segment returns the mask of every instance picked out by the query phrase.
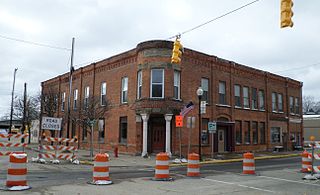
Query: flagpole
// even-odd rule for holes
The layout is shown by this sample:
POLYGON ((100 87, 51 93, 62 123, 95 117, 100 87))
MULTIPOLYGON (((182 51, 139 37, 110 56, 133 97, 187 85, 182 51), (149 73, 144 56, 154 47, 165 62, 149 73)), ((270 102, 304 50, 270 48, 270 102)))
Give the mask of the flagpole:
POLYGON ((70 69, 69 74, 69 92, 68 101, 68 105, 67 112, 68 110, 67 117, 67 133, 66 137, 69 138, 70 122, 70 111, 71 101, 72 85, 72 74, 74 70, 73 64, 74 52, 74 43, 75 39, 73 36, 72 40, 72 44, 71 57, 70 69))

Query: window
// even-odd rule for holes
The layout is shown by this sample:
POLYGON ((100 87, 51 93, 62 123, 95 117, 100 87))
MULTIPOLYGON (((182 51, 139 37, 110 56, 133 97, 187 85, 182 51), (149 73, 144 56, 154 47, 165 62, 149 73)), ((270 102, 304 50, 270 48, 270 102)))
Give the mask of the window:
POLYGON ((221 104, 225 105, 226 103, 226 83, 224 81, 220 81, 219 84, 219 104, 221 104))
POLYGON ((99 135, 98 133, 99 137, 98 138, 99 142, 104 142, 105 136, 105 120, 103 119, 99 119, 98 126, 99 124, 98 128, 99 126, 98 131, 99 129, 99 135))
POLYGON ((174 98, 176 99, 180 99, 180 72, 176 71, 174 71, 174 98))
POLYGON ((90 89, 88 85, 86 88, 85 86, 84 95, 84 108, 88 108, 89 98, 90 89))
POLYGON ((294 113, 294 99, 291 95, 289 98, 289 105, 290 113, 294 113))
POLYGON ((279 93, 278 96, 278 110, 279 112, 283 112, 283 98, 282 94, 279 93))
POLYGON ((240 85, 234 85, 234 90, 235 104, 236 107, 241 107, 241 103, 240 90, 240 85))
POLYGON ((162 69, 152 69, 151 72, 151 97, 154 98, 164 98, 164 70, 162 69))
POLYGON ((76 130, 76 125, 75 121, 72 121, 71 126, 71 138, 75 138, 73 137, 77 134, 75 134, 76 130))
POLYGON ((242 144, 242 132, 241 121, 235 121, 235 125, 236 137, 236 144, 238 145, 242 144))
POLYGON ((258 109, 257 94, 257 89, 256 88, 252 88, 252 94, 251 92, 252 97, 251 100, 252 102, 251 103, 252 109, 258 109))
POLYGON ((202 125, 201 140, 201 144, 204 145, 208 145, 209 143, 209 138, 208 125, 209 119, 205 118, 202 118, 202 125))
POLYGON ((273 92, 272 95, 272 110, 273 112, 277 112, 276 99, 276 93, 273 92))
POLYGON ((87 127, 84 123, 82 126, 82 140, 86 140, 87 138, 87 127))
POLYGON ((58 106, 58 94, 55 94, 54 97, 54 111, 57 111, 58 107, 57 104, 58 106))
POLYGON ((280 127, 271 127, 271 143, 280 143, 280 127))
POLYGON ((121 92, 122 90, 121 95, 121 103, 127 103, 128 101, 128 77, 123 77, 122 80, 122 85, 121 92))
POLYGON ((102 82, 104 83, 101 83, 101 93, 100 102, 101 106, 106 106, 106 82, 102 82))
POLYGON ((249 88, 247 87, 243 87, 243 104, 244 108, 250 108, 249 105, 249 88))
POLYGON ((64 111, 65 109, 65 102, 66 94, 64 91, 61 96, 61 103, 62 101, 61 106, 61 111, 64 111))
POLYGON ((138 71, 137 78, 137 99, 141 99, 142 95, 142 71, 140 71, 142 70, 138 71))
POLYGON ((256 122, 252 122, 252 130, 253 144, 258 144, 258 123, 256 122))
POLYGON ((300 109, 299 100, 297 96, 295 99, 295 112, 296 114, 300 114, 300 109))
POLYGON ((259 109, 261 110, 265 110, 264 95, 264 91, 263 90, 259 90, 259 109))
POLYGON ((126 144, 127 142, 127 117, 120 117, 120 127, 119 134, 120 132, 119 139, 120 139, 119 142, 122 143, 126 144))
POLYGON ((73 107, 75 111, 77 109, 77 105, 78 93, 78 89, 75 89, 74 92, 73 96, 74 98, 73 107))
POLYGON ((209 100, 208 92, 209 86, 209 79, 205 78, 202 78, 201 81, 201 87, 203 90, 202 101, 206 101, 208 104, 209 100))
POLYGON ((249 144, 251 143, 250 134, 250 123, 249 121, 245 121, 244 124, 244 138, 245 144, 249 144))
POLYGON ((265 123, 264 122, 260 122, 259 125, 260 133, 259 131, 260 139, 260 144, 265 144, 266 143, 265 136, 265 123))

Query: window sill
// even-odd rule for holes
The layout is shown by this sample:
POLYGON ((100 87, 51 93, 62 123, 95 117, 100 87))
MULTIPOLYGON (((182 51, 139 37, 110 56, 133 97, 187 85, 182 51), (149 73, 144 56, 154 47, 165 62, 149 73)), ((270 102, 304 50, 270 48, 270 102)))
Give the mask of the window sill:
POLYGON ((240 106, 234 106, 234 108, 238 109, 242 109, 242 107, 240 106))
POLYGON ((259 111, 264 112, 265 112, 265 109, 259 109, 259 111))
POLYGON ((216 104, 216 106, 221 107, 226 107, 231 108, 231 106, 230 105, 220 104, 216 104))
POLYGON ((259 110, 257 108, 253 108, 250 110, 257 111, 259 110))
POLYGON ((242 109, 249 110, 251 109, 249 107, 245 107, 242 109))
POLYGON ((171 100, 182 102, 182 99, 171 98, 173 99, 171 100))

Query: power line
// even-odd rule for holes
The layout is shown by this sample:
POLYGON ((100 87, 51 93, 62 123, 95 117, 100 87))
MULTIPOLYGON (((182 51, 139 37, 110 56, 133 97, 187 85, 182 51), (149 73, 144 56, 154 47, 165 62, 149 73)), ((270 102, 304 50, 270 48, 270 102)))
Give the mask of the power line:
POLYGON ((292 68, 290 69, 278 71, 274 71, 277 73, 289 72, 297 70, 299 70, 307 68, 314 66, 316 66, 320 65, 320 62, 312 64, 299 67, 292 68))
MULTIPOLYGON (((210 23, 226 16, 230 14, 240 10, 246 7, 259 1, 260 0, 257 0, 253 1, 240 7, 226 13, 217 17, 202 24, 196 26, 190 29, 185 31, 180 34, 181 35, 185 34, 197 29, 210 23)), ((173 36, 172 36, 166 39, 171 39, 176 37, 177 35, 173 36)))
POLYGON ((9 37, 8 36, 0 35, 0 38, 6 39, 8 40, 20 42, 28 44, 36 45, 37 46, 46 47, 48 48, 62 50, 71 51, 71 49, 57 46, 50 45, 36 42, 29 41, 21 39, 9 37))

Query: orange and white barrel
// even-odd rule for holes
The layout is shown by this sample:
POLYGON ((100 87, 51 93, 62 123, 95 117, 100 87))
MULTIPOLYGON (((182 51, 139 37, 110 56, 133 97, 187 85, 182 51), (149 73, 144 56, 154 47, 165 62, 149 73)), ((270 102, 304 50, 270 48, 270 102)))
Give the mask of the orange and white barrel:
POLYGON ((6 186, 10 188, 10 187, 14 187, 19 186, 24 187, 24 189, 26 189, 30 188, 27 184, 27 177, 26 179, 27 173, 27 154, 25 153, 11 153, 9 157, 9 164, 7 172, 7 177, 6 186))
POLYGON ((302 167, 301 172, 307 173, 310 172, 312 164, 312 159, 310 154, 306 151, 305 151, 301 154, 302 158, 302 167))
POLYGON ((155 174, 155 180, 169 180, 171 179, 169 173, 169 155, 167 153, 161 152, 156 155, 156 159, 155 174))
POLYGON ((251 153, 248 152, 243 154, 243 174, 255 174, 255 166, 254 155, 255 154, 251 153))
POLYGON ((195 153, 190 153, 192 154, 188 154, 188 159, 187 172, 187 176, 190 177, 199 177, 200 175, 200 160, 199 155, 195 153))
POLYGON ((95 158, 94 158, 93 177, 93 184, 110 184, 113 182, 110 180, 109 173, 109 164, 108 166, 109 159, 109 155, 105 153, 106 154, 96 154, 95 158))

